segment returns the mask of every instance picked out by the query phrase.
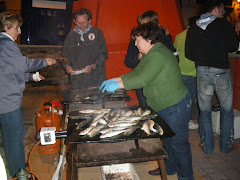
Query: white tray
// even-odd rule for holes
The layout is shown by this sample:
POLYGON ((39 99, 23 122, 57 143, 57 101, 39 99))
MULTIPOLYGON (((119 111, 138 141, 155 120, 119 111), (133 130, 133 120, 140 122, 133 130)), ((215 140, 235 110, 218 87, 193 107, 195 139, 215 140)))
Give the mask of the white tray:
POLYGON ((127 164, 123 164, 109 165, 101 166, 101 171, 103 179, 104 180, 136 180, 140 180, 137 174, 135 169, 131 163, 125 163, 127 164))

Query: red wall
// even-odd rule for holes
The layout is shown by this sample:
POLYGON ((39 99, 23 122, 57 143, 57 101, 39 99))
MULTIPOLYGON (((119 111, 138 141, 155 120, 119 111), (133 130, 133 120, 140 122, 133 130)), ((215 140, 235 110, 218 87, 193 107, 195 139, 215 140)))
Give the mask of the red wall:
MULTIPOLYGON (((90 24, 99 28, 103 31, 106 41, 109 53, 109 58, 106 64, 107 66, 107 78, 113 78, 126 73, 131 70, 124 65, 124 58, 126 54, 128 45, 130 40, 130 33, 133 27, 137 26, 137 17, 145 11, 149 10, 153 10, 157 12, 159 16, 159 23, 168 29, 173 38, 180 32, 184 29, 184 25, 182 15, 179 6, 178 0, 80 0, 74 1, 73 8, 73 12, 80 8, 87 8, 91 10, 93 14, 93 17, 90 24)), ((136 96, 134 91, 128 91, 129 94, 133 100, 127 105, 136 105, 138 104, 136 96)))

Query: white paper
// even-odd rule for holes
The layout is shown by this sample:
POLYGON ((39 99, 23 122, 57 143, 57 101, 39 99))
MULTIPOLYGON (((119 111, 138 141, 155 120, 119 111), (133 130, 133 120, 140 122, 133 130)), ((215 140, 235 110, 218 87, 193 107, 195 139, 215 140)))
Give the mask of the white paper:
POLYGON ((87 69, 83 69, 81 70, 71 71, 73 72, 69 75, 76 75, 81 74, 87 71, 85 70, 87 69))

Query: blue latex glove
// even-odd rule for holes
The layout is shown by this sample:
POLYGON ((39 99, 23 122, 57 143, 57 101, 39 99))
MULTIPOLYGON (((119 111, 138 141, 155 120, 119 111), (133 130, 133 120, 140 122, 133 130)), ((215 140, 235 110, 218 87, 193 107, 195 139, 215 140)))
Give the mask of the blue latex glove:
POLYGON ((107 84, 114 82, 116 82, 115 78, 111 78, 113 79, 105 80, 101 85, 100 90, 107 84))
POLYGON ((104 86, 102 90, 103 93, 105 91, 113 93, 114 92, 118 89, 120 89, 119 82, 111 82, 113 83, 109 83, 104 86))

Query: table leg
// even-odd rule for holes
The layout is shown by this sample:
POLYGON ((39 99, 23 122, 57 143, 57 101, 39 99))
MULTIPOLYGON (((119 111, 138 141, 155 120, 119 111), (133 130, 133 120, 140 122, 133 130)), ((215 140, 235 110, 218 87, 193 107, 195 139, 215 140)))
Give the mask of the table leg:
POLYGON ((162 180, 167 180, 167 176, 165 164, 164 159, 159 159, 161 160, 158 160, 161 172, 162 176, 162 180))
POLYGON ((136 149, 139 149, 139 144, 138 139, 134 139, 135 143, 136 149))
POLYGON ((72 157, 71 159, 71 163, 69 165, 69 174, 70 172, 69 176, 69 180, 78 180, 78 169, 75 164, 76 163, 74 159, 72 157))

